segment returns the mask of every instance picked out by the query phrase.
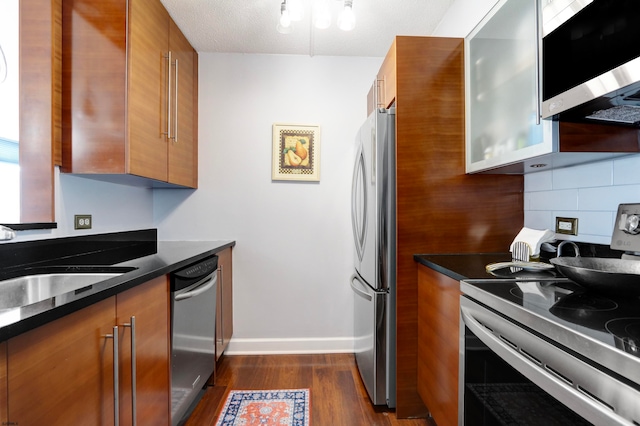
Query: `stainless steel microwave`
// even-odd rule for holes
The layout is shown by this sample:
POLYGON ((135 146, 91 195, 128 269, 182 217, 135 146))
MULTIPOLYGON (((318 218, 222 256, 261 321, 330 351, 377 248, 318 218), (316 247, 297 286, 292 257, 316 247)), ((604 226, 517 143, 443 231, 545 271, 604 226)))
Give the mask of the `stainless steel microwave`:
POLYGON ((640 24, 640 3, 636 0, 550 0, 544 5, 542 17, 542 117, 565 121, 595 121, 613 124, 640 127, 640 24))

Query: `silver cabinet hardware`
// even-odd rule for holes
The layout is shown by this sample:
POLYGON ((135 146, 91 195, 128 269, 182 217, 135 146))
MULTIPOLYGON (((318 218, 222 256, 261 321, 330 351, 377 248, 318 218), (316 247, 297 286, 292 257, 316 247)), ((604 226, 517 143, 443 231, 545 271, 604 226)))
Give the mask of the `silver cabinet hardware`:
POLYGON ((135 320, 135 316, 130 316, 130 322, 122 325, 125 327, 130 327, 131 331, 130 337, 131 343, 131 386, 132 414, 132 425, 136 426, 137 409, 136 376, 136 335, 135 320))
POLYGON ((113 338, 113 371, 114 391, 113 395, 114 401, 114 425, 119 426, 119 376, 118 372, 119 368, 118 357, 119 352, 118 337, 118 325, 113 326, 113 333, 105 336, 107 338, 113 338))
POLYGON ((174 142, 178 143, 178 108, 179 104, 178 97, 179 79, 178 60, 177 58, 175 61, 175 97, 174 101, 175 107, 175 112, 174 135, 174 142))

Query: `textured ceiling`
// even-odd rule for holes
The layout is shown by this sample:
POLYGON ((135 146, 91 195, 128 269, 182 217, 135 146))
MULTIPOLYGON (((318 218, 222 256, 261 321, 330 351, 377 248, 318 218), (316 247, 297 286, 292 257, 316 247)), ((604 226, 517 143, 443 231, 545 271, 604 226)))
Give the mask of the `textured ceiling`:
POLYGON ((340 0, 331 0, 333 21, 332 26, 323 30, 316 29, 310 24, 311 0, 303 0, 305 11, 303 20, 294 23, 294 30, 289 34, 280 34, 275 30, 279 19, 281 0, 161 0, 174 20, 198 52, 209 52, 287 54, 334 56, 359 56, 384 57, 395 35, 431 35, 443 15, 454 0, 353 0, 353 10, 356 17, 356 28, 349 32, 340 31, 336 25, 337 16, 344 3, 340 0))

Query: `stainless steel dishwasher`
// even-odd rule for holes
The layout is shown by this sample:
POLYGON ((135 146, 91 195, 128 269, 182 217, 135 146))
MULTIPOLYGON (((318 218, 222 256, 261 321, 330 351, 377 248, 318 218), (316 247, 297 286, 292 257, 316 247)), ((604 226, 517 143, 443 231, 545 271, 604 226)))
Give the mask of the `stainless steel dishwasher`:
POLYGON ((203 394, 206 385, 215 368, 215 347, 216 293, 218 256, 211 256, 177 271, 171 274, 171 356, 172 426, 183 424, 203 394))

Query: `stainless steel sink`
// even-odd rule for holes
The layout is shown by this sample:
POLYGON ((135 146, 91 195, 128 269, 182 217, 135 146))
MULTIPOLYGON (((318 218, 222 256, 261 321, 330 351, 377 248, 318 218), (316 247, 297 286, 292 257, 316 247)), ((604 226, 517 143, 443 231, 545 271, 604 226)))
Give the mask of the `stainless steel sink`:
MULTIPOLYGON (((126 272, 84 272, 76 271, 74 272, 62 272, 35 274, 8 279, 0 282, 0 310, 17 308, 29 305, 58 296, 69 294, 73 298, 77 295, 91 290, 93 284, 121 275, 126 272)), ((53 303, 57 305, 61 303, 53 303)))

